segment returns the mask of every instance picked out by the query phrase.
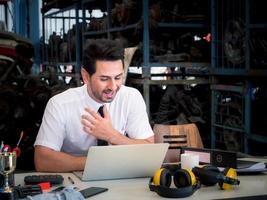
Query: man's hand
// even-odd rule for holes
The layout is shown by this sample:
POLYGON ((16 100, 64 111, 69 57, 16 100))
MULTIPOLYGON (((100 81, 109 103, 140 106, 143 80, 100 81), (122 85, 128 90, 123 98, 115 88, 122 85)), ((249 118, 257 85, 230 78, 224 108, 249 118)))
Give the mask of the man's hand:
POLYGON ((106 106, 105 104, 103 109, 104 115, 104 117, 102 117, 96 112, 89 108, 90 107, 85 108, 85 111, 88 112, 89 115, 82 115, 82 123, 84 127, 83 128, 85 132, 94 136, 99 139, 100 139, 108 141, 113 137, 118 134, 116 130, 114 129, 112 125, 110 116, 108 111, 107 110, 106 106))
POLYGON ((101 117, 98 113, 87 107, 85 110, 88 114, 89 115, 82 115, 82 123, 84 127, 83 128, 86 133, 94 136, 99 139, 105 140, 109 143, 114 145, 133 144, 137 144, 154 143, 154 136, 148 137, 150 138, 141 139, 137 139, 129 138, 124 135, 119 133, 118 131, 113 128, 111 121, 110 115, 106 107, 106 105, 105 104, 103 110, 104 114, 104 117, 101 117))

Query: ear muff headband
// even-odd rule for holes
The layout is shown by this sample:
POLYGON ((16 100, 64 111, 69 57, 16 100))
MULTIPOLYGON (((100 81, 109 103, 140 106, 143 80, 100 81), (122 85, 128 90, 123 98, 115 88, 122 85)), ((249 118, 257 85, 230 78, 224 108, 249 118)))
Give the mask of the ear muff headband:
POLYGON ((191 181, 191 185, 195 185, 197 181, 195 176, 191 170, 188 170, 189 175, 190 173, 191 181))
POLYGON ((195 176, 191 171, 183 170, 177 170, 174 174, 174 182, 178 175, 181 179, 185 179, 181 182, 183 182, 183 186, 175 188, 169 188, 171 181, 172 176, 169 170, 163 168, 156 171, 153 178, 152 176, 150 179, 149 186, 150 191, 154 191, 159 195, 164 197, 175 198, 180 198, 187 197, 193 194, 200 186, 200 182, 196 180, 195 176), (170 183, 168 183, 169 181, 170 179, 170 183))
POLYGON ((150 191, 152 191, 156 192, 159 196, 171 198, 182 198, 190 196, 198 189, 200 188, 200 182, 198 181, 197 180, 196 185, 183 187, 179 188, 171 188, 164 186, 157 186, 153 185, 153 178, 151 178, 149 183, 149 187, 150 191))
POLYGON ((218 179, 217 177, 220 173, 218 169, 218 171, 214 168, 206 167, 207 169, 199 167, 194 167, 192 170, 196 177, 200 180, 201 184, 208 186, 212 186, 218 183, 218 179))
POLYGON ((210 170, 216 172, 218 172, 219 174, 220 171, 218 167, 211 165, 204 165, 202 168, 206 170, 210 170))
MULTIPOLYGON (((212 186, 216 184, 217 184, 218 180, 213 178, 210 178, 200 177, 201 181, 202 184, 208 186, 212 186)), ((202 169, 211 171, 213 172, 220 173, 220 172, 219 168, 211 165, 204 165, 202 168, 202 169)), ((197 174, 196 175, 197 177, 197 174)))

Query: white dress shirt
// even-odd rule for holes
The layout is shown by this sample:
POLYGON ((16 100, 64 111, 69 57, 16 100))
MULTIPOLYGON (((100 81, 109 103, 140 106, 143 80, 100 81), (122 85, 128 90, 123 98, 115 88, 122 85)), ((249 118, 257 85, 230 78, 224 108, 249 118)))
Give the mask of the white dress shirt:
MULTIPOLYGON (((102 104, 100 104, 92 99, 88 94, 86 85, 83 86, 69 89, 51 98, 47 104, 39 131, 34 145, 39 145, 51 148, 57 151, 62 151, 74 155, 86 155, 90 146, 96 145, 96 139, 94 136, 90 135, 83 131, 83 126, 81 122, 81 117, 83 114, 87 114, 84 109, 85 107, 89 107, 97 112, 97 111, 102 104)), ((127 134, 129 138, 140 139, 144 139, 153 136, 154 134, 149 123, 148 116, 147 116, 145 103, 142 96, 138 90, 133 88, 122 85, 112 102, 107 104, 107 107, 111 117, 113 127, 123 135, 127 134)))

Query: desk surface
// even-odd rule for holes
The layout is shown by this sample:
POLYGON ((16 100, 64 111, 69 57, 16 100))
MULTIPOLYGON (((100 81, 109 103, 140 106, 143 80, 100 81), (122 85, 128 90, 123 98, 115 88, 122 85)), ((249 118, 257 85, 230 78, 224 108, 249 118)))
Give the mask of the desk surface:
MULTIPOLYGON (((165 198, 158 196, 155 192, 151 192, 148 186, 149 178, 125 179, 118 180, 96 181, 83 182, 72 173, 61 173, 64 178, 64 186, 72 185, 68 179, 68 175, 74 180, 75 186, 79 188, 79 190, 94 186, 101 187, 105 187, 109 189, 108 191, 89 198, 87 199, 110 200, 121 200, 119 199, 136 200, 166 199, 165 198)), ((239 177, 241 183, 232 190, 220 190, 218 185, 210 187, 203 186, 191 196, 183 199, 202 200, 217 199, 237 197, 251 196, 260 195, 267 195, 267 174, 249 175, 243 175, 239 177)), ((16 184, 24 184, 23 180, 26 175, 37 174, 42 174, 40 173, 24 173, 20 174, 15 174, 15 178, 16 184)))

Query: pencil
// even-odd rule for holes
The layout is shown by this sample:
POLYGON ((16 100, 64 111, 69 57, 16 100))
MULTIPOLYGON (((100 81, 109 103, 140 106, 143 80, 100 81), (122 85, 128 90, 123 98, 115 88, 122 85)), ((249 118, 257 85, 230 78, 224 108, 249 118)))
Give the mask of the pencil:
POLYGON ((75 183, 71 177, 68 177, 68 179, 72 184, 76 184, 75 183))

